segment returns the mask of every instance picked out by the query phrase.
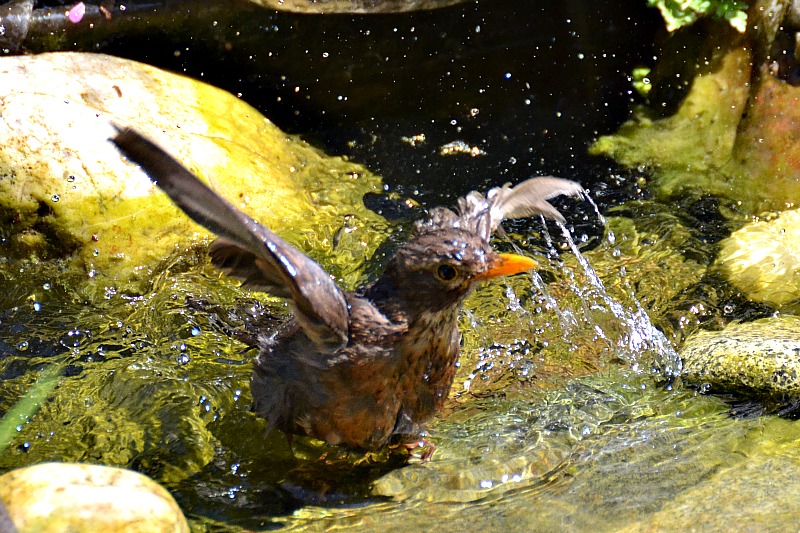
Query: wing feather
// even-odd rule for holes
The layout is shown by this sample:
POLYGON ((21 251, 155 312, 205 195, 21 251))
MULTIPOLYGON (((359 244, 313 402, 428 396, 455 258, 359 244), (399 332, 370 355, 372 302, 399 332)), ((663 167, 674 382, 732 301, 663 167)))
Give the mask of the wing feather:
POLYGON ((212 262, 249 287, 278 296, 292 298, 296 318, 310 339, 322 350, 334 349, 346 343, 348 331, 348 313, 344 294, 320 265, 222 198, 162 149, 133 129, 119 129, 118 135, 112 140, 128 159, 140 165, 155 183, 192 219, 220 237, 211 247, 212 262))

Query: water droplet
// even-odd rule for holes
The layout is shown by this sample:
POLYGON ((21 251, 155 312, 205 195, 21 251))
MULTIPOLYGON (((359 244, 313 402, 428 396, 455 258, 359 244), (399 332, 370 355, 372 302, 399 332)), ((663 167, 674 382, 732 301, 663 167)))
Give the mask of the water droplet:
POLYGON ((56 194, 55 193, 52 197, 52 200, 54 203, 59 201, 60 200, 60 196, 56 194))
POLYGON ((29 345, 27 341, 23 341, 17 344, 17 350, 20 351, 25 351, 28 349, 29 345))
POLYGON ((41 303, 39 302, 34 302, 33 306, 34 310, 35 311, 37 312, 41 310, 41 303))
POLYGON ((52 285, 48 282, 45 282, 42 286, 44 290, 50 290, 51 286, 52 285))

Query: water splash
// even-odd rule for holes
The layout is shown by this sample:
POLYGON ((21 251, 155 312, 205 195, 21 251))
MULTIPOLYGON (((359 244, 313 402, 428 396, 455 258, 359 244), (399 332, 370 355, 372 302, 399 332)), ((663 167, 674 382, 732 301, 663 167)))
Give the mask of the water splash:
MULTIPOLYGON (((681 371, 681 359, 663 332, 654 326, 647 312, 632 290, 627 295, 630 302, 627 306, 610 295, 600 277, 580 250, 568 228, 561 223, 557 223, 564 239, 580 267, 577 271, 569 268, 559 261, 559 269, 569 282, 569 288, 577 297, 578 303, 563 305, 551 294, 542 278, 536 273, 533 277, 533 283, 541 296, 544 307, 558 318, 562 339, 568 343, 579 337, 578 333, 590 328, 596 340, 602 342, 618 356, 626 360, 634 371, 654 369, 666 377, 676 377, 681 371)), ((607 243, 613 247, 616 240, 614 233, 607 227, 606 221, 595 202, 586 193, 583 198, 591 204, 598 219, 604 226, 607 243)), ((545 230, 543 237, 551 258, 558 258, 557 247, 549 233, 545 230)))
MULTIPOLYGON (((632 292, 630 296, 635 306, 635 310, 628 310, 618 301, 609 295, 601 279, 585 257, 580 252, 567 227, 559 223, 562 234, 583 270, 587 280, 595 295, 607 306, 607 310, 611 312, 621 323, 625 327, 623 335, 616 341, 617 347, 622 349, 627 356, 634 370, 639 370, 641 355, 648 351, 652 351, 654 356, 653 366, 668 377, 679 375, 681 368, 681 362, 680 358, 663 333, 653 325, 646 311, 632 292)), ((600 325, 595 324, 595 329, 600 337, 609 339, 600 325)), ((584 312, 588 310, 584 298, 584 312)))

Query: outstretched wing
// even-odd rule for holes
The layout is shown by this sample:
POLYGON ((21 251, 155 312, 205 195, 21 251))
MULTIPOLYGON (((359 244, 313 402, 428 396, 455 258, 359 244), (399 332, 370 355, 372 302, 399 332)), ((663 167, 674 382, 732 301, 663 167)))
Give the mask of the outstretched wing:
POLYGON ((118 135, 112 140, 128 159, 140 165, 155 183, 192 219, 220 237, 211 247, 212 262, 249 287, 275 295, 292 298, 296 318, 310 339, 323 350, 336 348, 347 342, 348 314, 344 295, 322 267, 297 249, 223 199, 157 145, 132 129, 118 129, 118 135))
POLYGON ((549 176, 529 179, 512 187, 508 185, 490 190, 487 194, 487 198, 493 212, 493 218, 499 217, 498 223, 504 219, 524 218, 539 214, 558 221, 564 223, 565 219, 558 210, 546 200, 562 195, 573 196, 583 196, 587 193, 582 186, 574 181, 549 176))
POLYGON ((458 223, 467 225, 479 235, 488 240, 492 233, 497 230, 503 220, 508 219, 529 217, 537 214, 564 223, 565 219, 558 210, 547 201, 559 195, 583 196, 587 194, 584 188, 576 182, 549 176, 529 179, 513 187, 509 184, 489 190, 486 195, 473 191, 458 200, 458 223))

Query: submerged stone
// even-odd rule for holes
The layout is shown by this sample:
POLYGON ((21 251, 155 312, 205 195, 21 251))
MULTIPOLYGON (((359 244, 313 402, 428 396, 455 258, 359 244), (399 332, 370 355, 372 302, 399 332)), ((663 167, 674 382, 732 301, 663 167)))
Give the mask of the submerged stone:
POLYGON ((681 351, 684 378, 691 382, 710 385, 712 391, 729 391, 765 394, 800 394, 800 317, 790 316, 779 316, 746 323, 731 324, 721 331, 714 332, 702 331, 688 338, 681 351))
POLYGON ((12 520, 19 531, 70 532, 74 533, 98 531, 111 532, 189 532, 189 527, 179 507, 168 491, 147 477, 134 471, 97 465, 66 463, 45 463, 8 472, 0 477, 0 499, 7 507, 12 520))

